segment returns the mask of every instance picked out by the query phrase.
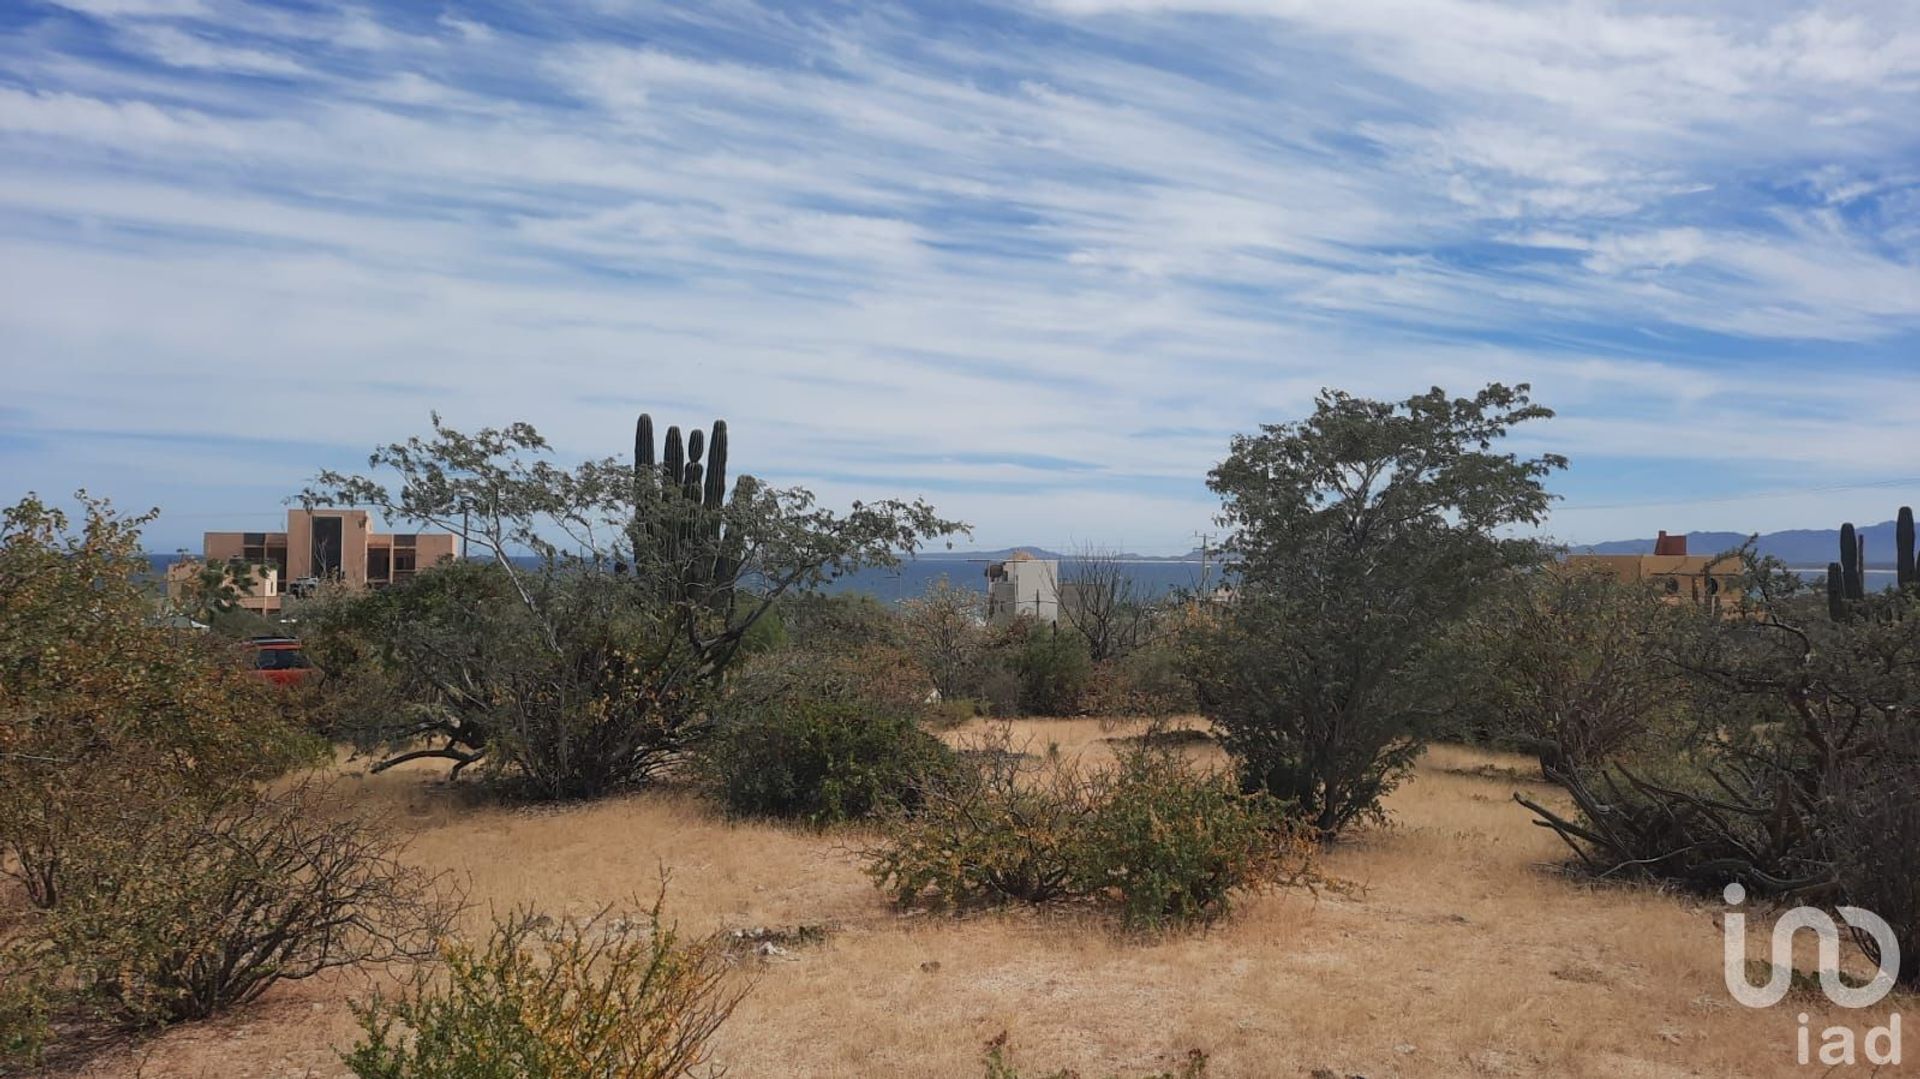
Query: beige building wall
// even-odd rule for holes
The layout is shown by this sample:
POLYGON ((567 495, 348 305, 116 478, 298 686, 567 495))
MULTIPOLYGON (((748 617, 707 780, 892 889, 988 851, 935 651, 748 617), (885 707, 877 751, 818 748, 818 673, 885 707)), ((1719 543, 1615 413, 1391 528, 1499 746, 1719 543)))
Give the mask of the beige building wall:
POLYGON ((285 531, 255 533, 222 531, 204 533, 202 557, 208 562, 237 562, 271 567, 274 584, 270 595, 262 588, 258 608, 250 598, 246 606, 266 612, 280 611, 284 587, 312 580, 335 580, 351 588, 384 587, 410 579, 416 572, 458 556, 457 537, 442 533, 379 533, 372 530, 370 514, 364 510, 298 510, 288 510, 285 531))
POLYGON ((1738 560, 1696 555, 1655 555, 1571 555, 1565 561, 1570 568, 1608 571, 1622 582, 1650 582, 1673 603, 1687 602, 1718 607, 1740 606, 1743 586, 1742 568, 1738 560))

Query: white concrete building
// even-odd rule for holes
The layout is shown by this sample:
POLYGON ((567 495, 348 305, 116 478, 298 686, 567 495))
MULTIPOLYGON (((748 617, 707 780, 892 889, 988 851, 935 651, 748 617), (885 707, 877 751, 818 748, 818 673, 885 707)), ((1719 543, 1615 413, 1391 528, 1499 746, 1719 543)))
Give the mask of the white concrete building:
POLYGON ((1020 616, 1032 617, 1049 624, 1057 623, 1060 616, 1060 590, 1058 561, 1038 559, 1023 550, 1017 550, 1005 561, 992 563, 987 567, 988 589, 987 617, 989 625, 1000 625, 1020 616))

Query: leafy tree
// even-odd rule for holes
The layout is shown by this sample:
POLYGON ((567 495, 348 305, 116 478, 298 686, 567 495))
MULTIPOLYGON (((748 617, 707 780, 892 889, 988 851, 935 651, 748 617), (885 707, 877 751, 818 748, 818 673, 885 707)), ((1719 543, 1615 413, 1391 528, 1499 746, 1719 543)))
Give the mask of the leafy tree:
POLYGON ((857 591, 828 592, 808 590, 788 593, 774 609, 785 629, 787 643, 799 649, 818 653, 898 646, 902 640, 902 624, 898 611, 869 593, 857 591))
POLYGON ((1643 582, 1620 581, 1609 571, 1545 564, 1528 569, 1498 589, 1456 632, 1451 665, 1463 678, 1463 697, 1472 703, 1471 721, 1485 725, 1498 739, 1537 756, 1547 773, 1583 770, 1646 744, 1650 735, 1679 723, 1684 704, 1667 648, 1683 614, 1643 582))
POLYGON ((488 561, 488 568, 446 567, 423 574, 393 597, 390 617, 374 619, 372 647, 384 676, 398 678, 408 708, 362 738, 382 740, 391 751, 380 767, 419 757, 448 758, 457 770, 484 759, 524 778, 546 797, 589 796, 649 779, 706 733, 709 698, 756 625, 784 598, 865 565, 892 565, 927 539, 963 529, 918 501, 857 502, 845 516, 820 507, 804 488, 776 489, 742 476, 726 499, 690 497, 680 485, 608 458, 565 468, 552 463, 547 441, 525 423, 465 435, 434 416, 432 434, 378 449, 369 464, 396 474, 397 482, 325 472, 302 498, 310 504, 368 506, 388 518, 463 532, 488 561), (454 628, 465 626, 471 638, 454 640, 454 628))
POLYGON ((176 612, 209 625, 219 618, 241 610, 241 600, 252 592, 254 587, 265 580, 265 569, 236 561, 223 563, 193 560, 187 563, 193 568, 191 574, 183 577, 171 590, 170 604, 176 612))
POLYGON ((1228 458, 1211 473, 1209 484, 1223 499, 1222 523, 1234 529, 1225 551, 1237 564, 1235 599, 1197 653, 1196 678, 1203 710, 1219 728, 1246 785, 1298 803, 1326 839, 1371 814, 1420 753, 1422 725, 1437 710, 1433 647, 1496 579, 1543 556, 1535 541, 1502 537, 1502 529, 1540 521, 1550 501, 1541 481, 1565 461, 1554 454, 1525 459, 1492 448, 1516 425, 1552 414, 1529 400, 1528 387, 1492 384, 1470 398, 1450 398, 1438 388, 1395 404, 1324 390, 1311 417, 1234 438, 1228 458))
POLYGON ((984 596, 976 589, 955 585, 943 574, 920 595, 903 602, 901 622, 907 649, 930 678, 943 699, 952 701, 973 694, 987 641, 984 616, 984 596))
POLYGON ((1056 625, 1047 625, 1028 617, 1014 620, 1006 637, 1020 685, 1019 708, 1026 715, 1062 716, 1074 714, 1079 710, 1091 681, 1093 669, 1085 639, 1070 629, 1063 631, 1056 625))
POLYGON ((182 800, 209 806, 233 798, 305 757, 315 748, 284 724, 272 693, 244 672, 226 642, 149 625, 150 604, 139 581, 150 568, 140 546, 140 530, 155 514, 126 516, 80 492, 86 520, 76 533, 66 514, 30 495, 6 510, 0 525, 0 870, 19 878, 36 905, 53 906, 64 887, 70 847, 104 824, 102 814, 144 805, 157 813, 182 800))

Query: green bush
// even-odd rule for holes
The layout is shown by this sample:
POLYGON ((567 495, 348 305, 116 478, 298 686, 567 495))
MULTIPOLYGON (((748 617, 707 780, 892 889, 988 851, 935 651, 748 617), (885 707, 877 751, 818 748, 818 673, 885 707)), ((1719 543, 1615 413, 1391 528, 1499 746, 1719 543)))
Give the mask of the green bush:
POLYGON ((1020 680, 1019 707, 1025 714, 1049 716, 1071 715, 1079 711, 1094 671, 1085 639, 1078 632, 1034 624, 1023 636, 1015 653, 1015 668, 1020 680))
POLYGON ((0 1074, 4 1074, 6 1064, 19 1064, 31 1068, 41 1065, 43 1051, 51 1035, 47 986, 38 971, 13 968, 4 955, 0 956, 0 1001, 0 1074))
POLYGON ((989 662, 980 674, 979 691, 988 715, 1004 719, 1018 717, 1021 713, 1022 682, 1019 674, 1010 663, 1002 661, 989 662))
POLYGON ((709 1040, 739 1002, 743 991, 729 986, 724 955, 716 942, 683 942, 672 928, 662 925, 658 902, 644 919, 615 918, 605 912, 593 918, 557 920, 523 911, 497 919, 485 944, 450 943, 443 948, 444 978, 423 970, 397 998, 378 997, 355 1008, 362 1038, 342 1059, 359 1079, 679 1079, 710 1063, 709 1040))
POLYGON ((1040 764, 1011 749, 1004 732, 969 748, 964 754, 967 764, 947 780, 927 785, 919 812, 888 815, 886 842, 868 853, 870 877, 901 906, 921 905, 956 910, 1018 902, 1041 904, 1074 897, 1080 888, 1084 825, 1096 802, 1091 783, 1077 767, 1052 757, 1040 764))
POLYGON ((1113 904, 1127 929, 1148 930, 1204 923, 1228 913, 1234 892, 1312 882, 1312 841, 1281 804, 1262 794, 1242 795, 1227 776, 1200 771, 1172 753, 1144 748, 1125 755, 1116 769, 1093 773, 1055 754, 1037 760, 1009 750, 1003 742, 975 748, 968 758, 974 766, 955 780, 930 785, 919 813, 891 815, 884 843, 868 853, 868 873, 899 905, 962 909, 1017 902, 1035 904, 1076 901, 1113 904))
POLYGON ((1118 899, 1123 923, 1139 930, 1208 922, 1228 914, 1234 892, 1304 881, 1310 861, 1311 840, 1289 817, 1285 806, 1263 793, 1241 794, 1228 776, 1198 771, 1173 753, 1144 748, 1127 753, 1087 823, 1082 877, 1087 891, 1109 889, 1118 899))
POLYGON ((789 656, 748 673, 721 708, 712 739, 704 750, 704 770, 713 789, 729 811, 740 815, 779 817, 826 825, 864 817, 890 804, 916 805, 922 777, 950 767, 951 751, 919 725, 919 709, 899 687, 877 684, 872 667, 859 657, 839 662, 789 656))

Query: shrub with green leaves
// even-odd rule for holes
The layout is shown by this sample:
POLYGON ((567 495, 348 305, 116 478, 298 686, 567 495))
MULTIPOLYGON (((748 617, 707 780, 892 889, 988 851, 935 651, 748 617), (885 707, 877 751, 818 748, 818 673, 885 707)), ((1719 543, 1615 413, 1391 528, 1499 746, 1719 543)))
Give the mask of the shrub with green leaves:
POLYGON ((902 906, 963 909, 1012 903, 1094 902, 1115 905, 1124 927, 1145 931, 1203 923, 1228 914, 1235 893, 1313 881, 1311 833, 1268 795, 1242 794, 1228 776, 1200 770, 1173 753, 1151 749, 1133 750, 1112 770, 1092 771, 1056 755, 1035 759, 1011 751, 1003 742, 973 749, 972 768, 955 781, 931 784, 918 813, 892 815, 884 842, 868 853, 868 874, 902 906))
POLYGON ((153 608, 139 581, 148 567, 139 532, 152 515, 126 516, 80 492, 84 521, 76 528, 66 514, 30 495, 0 514, 0 874, 18 880, 34 906, 51 906, 64 889, 69 847, 119 823, 105 817, 141 806, 161 816, 180 804, 211 807, 233 799, 323 749, 282 719, 278 696, 243 669, 229 643, 147 624, 153 608))
MULTIPOLYGON (((41 1056, 51 1035, 48 988, 37 971, 14 969, 8 964, 0 967, 0 1066, 16 1063, 29 1067, 38 1066, 42 1060, 41 1056)), ((5 963, 7 957, 0 953, 0 963, 5 963)))
POLYGON ((678 1079, 710 1064, 709 1040, 741 999, 745 989, 731 984, 722 949, 713 941, 687 942, 661 920, 658 901, 644 918, 628 919, 605 912, 587 919, 554 919, 523 910, 497 919, 485 943, 451 942, 443 948, 444 974, 422 971, 398 997, 377 997, 355 1009, 362 1037, 342 1058, 357 1079, 678 1079))
POLYGON ((1013 646, 1013 666, 1020 680, 1019 708, 1026 715, 1058 716, 1075 714, 1080 711, 1093 674, 1093 666, 1085 638, 1073 629, 1034 624, 1021 620, 1015 623, 1026 631, 1018 635, 1013 646))
POLYGON ((943 781, 927 783, 918 812, 895 812, 888 816, 886 842, 868 852, 868 875, 901 906, 925 905, 937 909, 961 910, 1017 902, 1039 904, 1068 899, 1079 893, 1085 821, 1096 803, 1091 781, 1073 764, 1053 757, 1039 763, 1012 749, 1004 732, 984 739, 962 751, 967 765, 943 781))
POLYGON ((1197 770, 1172 752, 1143 748, 1126 753, 1119 768, 1102 787, 1096 810, 1086 822, 1081 885, 1089 892, 1110 891, 1118 900, 1123 922, 1131 929, 1147 930, 1212 921, 1229 913, 1235 892, 1304 882, 1308 877, 1313 842, 1282 804, 1263 792, 1242 794, 1229 776, 1197 770))
POLYGON ((806 656, 775 656, 745 673, 720 709, 713 736, 704 750, 704 772, 728 811, 741 815, 789 818, 822 826, 865 817, 887 805, 917 805, 923 778, 951 767, 951 750, 919 725, 920 709, 909 692, 881 677, 889 667, 870 663, 865 655, 832 660, 806 656))

